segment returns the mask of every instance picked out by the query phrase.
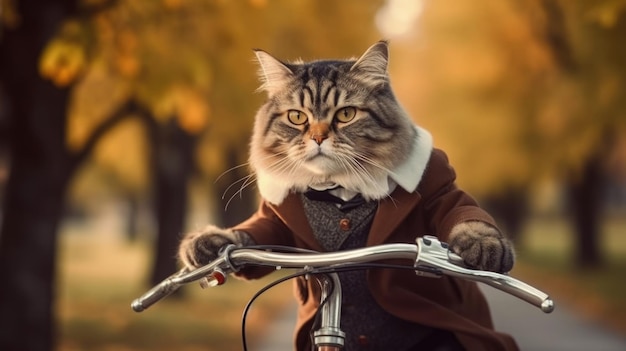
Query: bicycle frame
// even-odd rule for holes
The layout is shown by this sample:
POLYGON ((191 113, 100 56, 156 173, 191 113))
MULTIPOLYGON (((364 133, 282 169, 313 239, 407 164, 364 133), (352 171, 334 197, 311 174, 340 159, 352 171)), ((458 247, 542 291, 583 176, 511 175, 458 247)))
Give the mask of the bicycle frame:
MULTIPOLYGON (((252 248, 238 248, 232 245, 223 250, 217 259, 206 265, 191 271, 184 269, 166 279, 130 304, 134 311, 141 312, 182 286, 200 280, 203 287, 221 285, 225 283, 228 274, 236 272, 243 266, 272 266, 278 269, 284 268, 301 269, 307 272, 314 272, 319 269, 324 269, 359 265, 392 259, 404 259, 411 262, 416 274, 435 278, 445 275, 483 283, 519 298, 539 308, 546 313, 554 311, 554 303, 546 293, 508 275, 466 268, 461 257, 449 251, 447 244, 432 236, 425 236, 417 239, 415 244, 386 244, 344 251, 321 253, 314 252, 294 253, 273 252, 252 248)), ((316 276, 322 289, 321 306, 321 325, 314 333, 316 346, 322 351, 337 351, 342 348, 345 335, 340 328, 341 302, 341 290, 338 276, 332 272, 316 276)))

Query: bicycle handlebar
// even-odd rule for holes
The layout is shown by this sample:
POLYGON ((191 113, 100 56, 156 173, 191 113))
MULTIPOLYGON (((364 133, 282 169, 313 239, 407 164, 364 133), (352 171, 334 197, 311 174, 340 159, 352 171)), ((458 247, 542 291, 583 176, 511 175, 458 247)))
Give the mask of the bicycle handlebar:
POLYGON ((484 283, 521 299, 539 308, 545 313, 554 311, 554 303, 547 294, 529 285, 506 274, 470 269, 463 264, 462 258, 448 250, 448 246, 432 236, 426 236, 416 239, 417 244, 386 244, 343 251, 324 253, 280 253, 251 248, 236 248, 233 244, 221 252, 217 259, 206 265, 190 271, 183 269, 169 277, 132 302, 131 306, 134 311, 141 312, 175 291, 181 286, 195 281, 204 280, 203 286, 223 285, 228 274, 238 271, 241 266, 272 266, 276 268, 289 268, 310 270, 316 268, 328 268, 341 265, 354 265, 392 259, 405 259, 413 261, 413 267, 418 275, 437 277, 444 275, 484 283))

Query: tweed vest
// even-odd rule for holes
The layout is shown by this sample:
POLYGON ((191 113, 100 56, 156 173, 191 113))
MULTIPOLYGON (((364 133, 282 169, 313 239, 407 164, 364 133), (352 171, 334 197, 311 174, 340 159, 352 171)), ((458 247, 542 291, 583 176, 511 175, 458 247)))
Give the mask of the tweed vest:
MULTIPOLYGON (((341 328, 346 334, 345 346, 344 350, 349 351, 361 350, 384 351, 392 350, 397 351, 409 350, 433 331, 429 328, 395 317, 380 307, 371 294, 367 286, 366 271, 360 270, 347 272, 339 273, 342 287, 342 307, 341 328)), ((316 238, 323 248, 328 251, 338 251, 364 247, 377 207, 377 201, 367 202, 360 206, 348 211, 341 211, 334 203, 311 200, 304 196, 301 196, 307 218, 316 238)))

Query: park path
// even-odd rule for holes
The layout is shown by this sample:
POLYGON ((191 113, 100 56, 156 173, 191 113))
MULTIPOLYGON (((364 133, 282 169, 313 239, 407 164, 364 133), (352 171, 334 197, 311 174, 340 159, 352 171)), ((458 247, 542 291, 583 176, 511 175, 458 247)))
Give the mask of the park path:
MULTIPOLYGON (((626 351, 626 336, 621 335, 608 331, 578 315, 565 306, 560 306, 557 298, 555 311, 550 314, 545 314, 538 309, 516 298, 485 285, 481 286, 490 304, 495 325, 497 330, 513 335, 522 351, 626 351)), ((269 329, 268 337, 251 351, 271 351, 292 350, 292 332, 296 317, 295 304, 291 303, 278 320, 274 321, 269 329)))

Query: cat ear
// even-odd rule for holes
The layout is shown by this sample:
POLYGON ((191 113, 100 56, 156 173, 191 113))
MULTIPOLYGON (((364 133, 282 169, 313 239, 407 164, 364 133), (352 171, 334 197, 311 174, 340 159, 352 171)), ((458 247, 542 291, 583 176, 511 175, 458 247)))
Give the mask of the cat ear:
POLYGON ((368 48, 368 49, 356 62, 351 68, 351 71, 357 71, 373 84, 375 85, 386 82, 388 78, 387 70, 388 64, 388 45, 387 41, 380 41, 368 48))
POLYGON ((254 49, 259 65, 259 79, 261 80, 262 84, 259 90, 265 90, 270 97, 281 88, 284 87, 287 82, 293 78, 293 72, 283 63, 266 52, 258 49, 254 49))

